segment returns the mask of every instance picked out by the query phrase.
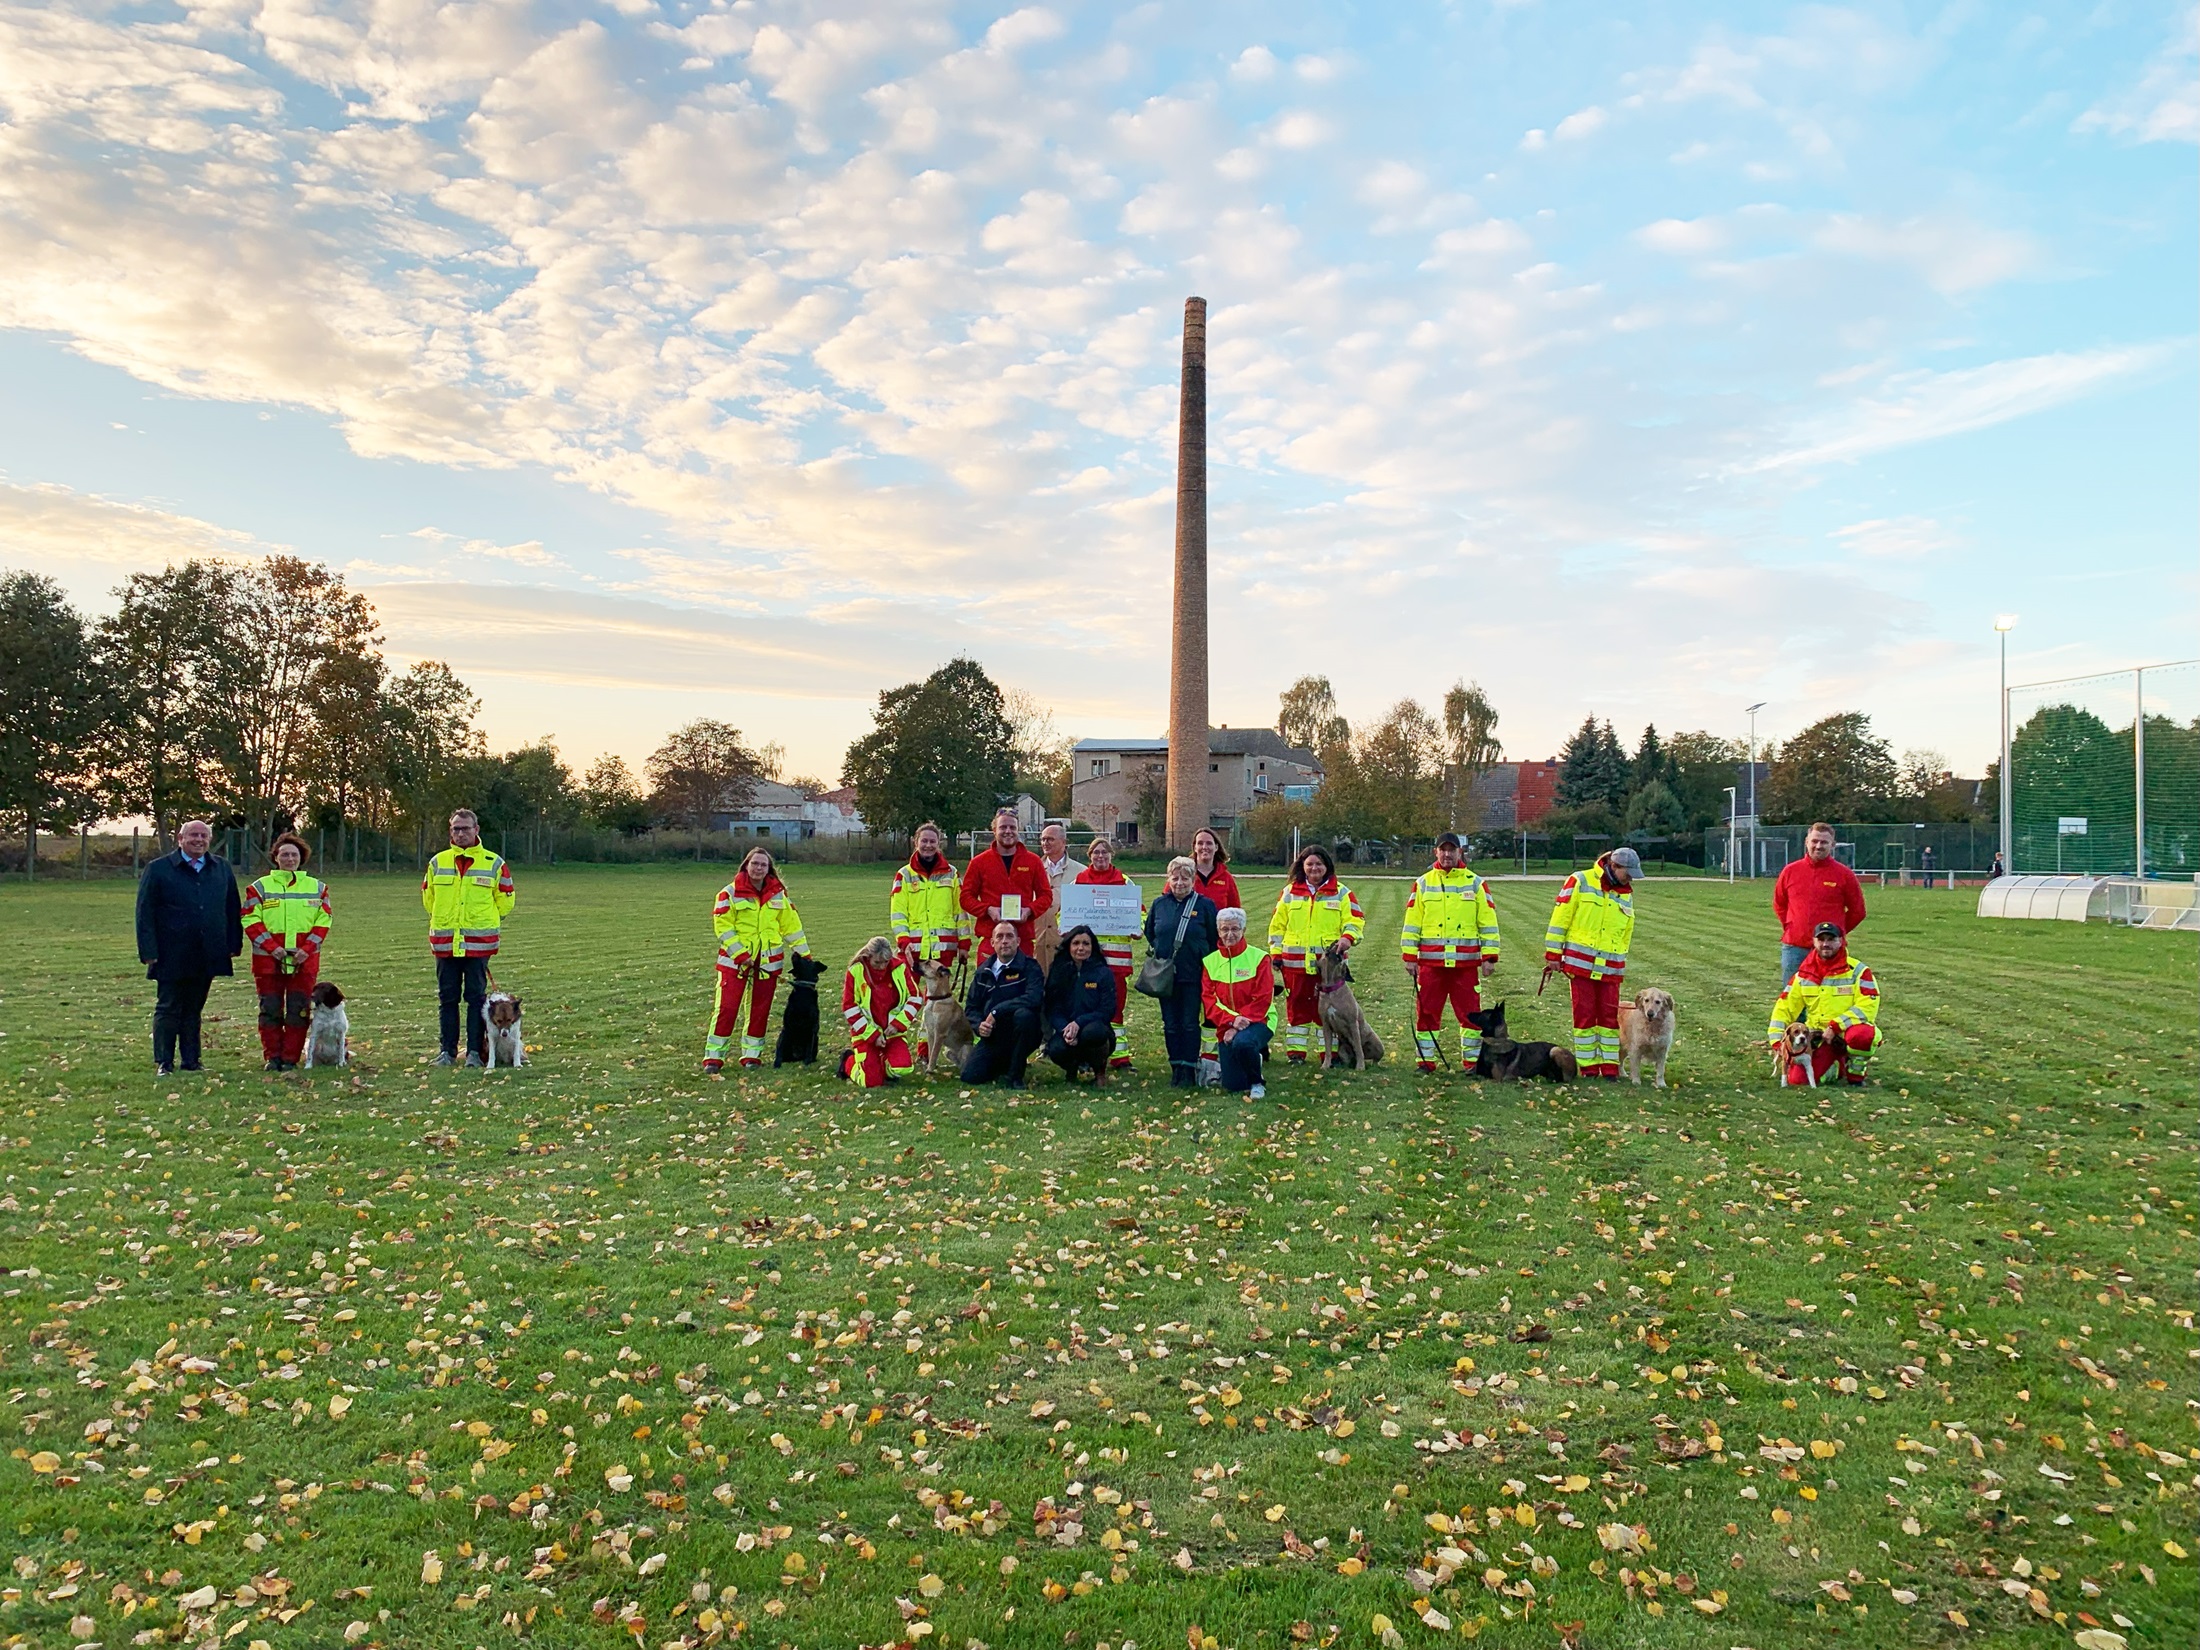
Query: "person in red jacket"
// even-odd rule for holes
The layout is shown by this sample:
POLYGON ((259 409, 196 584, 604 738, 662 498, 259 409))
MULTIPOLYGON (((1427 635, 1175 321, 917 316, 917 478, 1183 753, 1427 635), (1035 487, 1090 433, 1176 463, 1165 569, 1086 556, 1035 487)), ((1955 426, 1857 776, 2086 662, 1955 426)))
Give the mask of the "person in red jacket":
POLYGON ((1834 858, 1836 835, 1831 824, 1815 822, 1806 833, 1805 857, 1785 866, 1775 882, 1772 904, 1782 926, 1781 983, 1783 990, 1812 950, 1814 932, 1820 923, 1831 922, 1845 935, 1852 933, 1867 915, 1861 884, 1854 872, 1834 858))
POLYGON ((1210 828, 1202 828, 1195 833, 1191 856, 1194 866, 1194 891, 1211 900, 1218 910, 1243 908, 1239 889, 1233 874, 1229 871, 1222 843, 1217 833, 1210 828))
MULTIPOLYGON (((994 925, 1006 920, 1016 926, 1024 952, 1033 953, 1037 920, 1054 906, 1053 888, 1042 859, 1022 845, 1014 811, 1003 808, 994 819, 992 848, 974 856, 963 877, 960 896, 963 909, 971 915, 979 931, 989 936, 994 925)), ((976 960, 982 964, 991 956, 990 938, 981 941, 976 960)))

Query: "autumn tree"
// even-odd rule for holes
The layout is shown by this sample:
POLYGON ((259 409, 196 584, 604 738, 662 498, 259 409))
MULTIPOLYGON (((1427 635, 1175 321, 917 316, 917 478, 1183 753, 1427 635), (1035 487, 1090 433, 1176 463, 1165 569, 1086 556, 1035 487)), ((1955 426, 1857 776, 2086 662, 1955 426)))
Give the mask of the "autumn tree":
POLYGON ((1304 676, 1295 681, 1280 696, 1276 732, 1288 745, 1320 752, 1329 747, 1342 744, 1350 738, 1350 726, 1338 711, 1334 692, 1326 676, 1304 676))
POLYGON ((1897 765, 1887 742, 1873 733, 1868 715, 1852 712, 1822 718, 1785 742, 1770 762, 1759 808, 1768 821, 1802 823, 1814 820, 1843 821, 1873 820, 1884 816, 1898 785, 1897 765))
POLYGON ((1503 748, 1495 733, 1499 715, 1478 683, 1455 682, 1445 695, 1442 711, 1445 776, 1445 810, 1448 829, 1459 830, 1461 813, 1472 778, 1502 760, 1503 748))
POLYGON ((739 812, 752 798, 759 775, 758 755, 743 744, 739 730, 722 721, 702 717, 669 734, 645 762, 652 808, 660 815, 699 833, 708 829, 714 812, 739 812))
POLYGON ((856 789, 859 809, 873 829, 906 833, 930 818, 952 832, 985 823, 999 804, 1015 794, 1013 735, 1002 691, 975 661, 958 657, 920 681, 881 691, 873 731, 849 746, 843 761, 842 781, 856 789))
POLYGON ((581 783, 582 806, 589 820, 598 826, 632 836, 648 828, 650 816, 648 801, 624 758, 607 752, 590 765, 581 783))
POLYGON ((233 674, 224 663, 245 617, 240 595, 245 581, 241 570, 212 561, 190 561, 157 572, 135 574, 120 588, 118 609, 98 625, 95 646, 114 708, 104 744, 110 799, 117 812, 145 814, 152 823, 157 846, 165 848, 182 818, 213 813, 223 782, 204 726, 212 704, 233 674))

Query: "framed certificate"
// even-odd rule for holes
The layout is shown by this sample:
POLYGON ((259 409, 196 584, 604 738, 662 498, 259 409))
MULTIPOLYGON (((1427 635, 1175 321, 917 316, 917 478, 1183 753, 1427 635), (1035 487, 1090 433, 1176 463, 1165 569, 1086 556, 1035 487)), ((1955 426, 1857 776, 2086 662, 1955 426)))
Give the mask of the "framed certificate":
POLYGON ((1025 913, 1023 896, 1017 894, 1003 893, 998 900, 1002 921, 1019 922, 1024 919, 1025 913))

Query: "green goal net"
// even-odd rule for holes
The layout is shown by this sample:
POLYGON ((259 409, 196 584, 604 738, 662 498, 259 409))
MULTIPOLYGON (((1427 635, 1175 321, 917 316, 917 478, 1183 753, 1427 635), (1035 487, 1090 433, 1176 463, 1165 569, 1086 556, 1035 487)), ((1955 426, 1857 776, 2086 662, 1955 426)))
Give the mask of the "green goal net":
POLYGON ((2200 659, 2009 688, 2013 873, 2190 876, 2200 867, 2200 659))

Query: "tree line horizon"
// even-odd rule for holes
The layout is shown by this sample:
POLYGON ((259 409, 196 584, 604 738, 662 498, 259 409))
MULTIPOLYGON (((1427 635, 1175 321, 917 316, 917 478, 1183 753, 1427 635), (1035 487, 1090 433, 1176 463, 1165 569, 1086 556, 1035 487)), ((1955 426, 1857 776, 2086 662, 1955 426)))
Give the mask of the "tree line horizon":
MULTIPOLYGON (((195 559, 131 577, 116 589, 117 610, 94 621, 75 611, 55 581, 29 571, 0 575, 0 831, 73 831, 104 819, 144 816, 164 846, 186 816, 247 828, 262 842, 284 828, 362 828, 393 837, 434 833, 453 807, 473 807, 487 831, 587 827, 632 835, 663 826, 700 832, 776 779, 812 798, 831 788, 820 776, 784 773, 784 750, 713 717, 671 731, 636 772, 609 753, 576 775, 549 736, 494 754, 477 724, 480 700, 445 661, 390 665, 371 602, 327 566, 283 555, 247 564, 195 559)), ((1479 683, 1457 680, 1430 709, 1410 696, 1358 725, 1343 715, 1327 677, 1303 676, 1279 695, 1276 732, 1318 758, 1325 778, 1311 800, 1263 799, 1241 821, 1256 851, 1292 838, 1424 840, 1446 829, 1469 831, 1473 779, 1505 759, 1496 706, 1479 683)), ((1054 816, 1071 817, 1071 741, 1035 695, 999 686, 976 660, 958 656, 921 679, 880 691, 872 730, 849 744, 840 773, 871 831, 904 834, 929 818, 956 832, 982 826, 1002 802, 1029 792, 1054 816)), ((1608 719, 1588 716, 1560 750, 1555 810, 1533 828, 1554 837, 1680 837, 1726 827, 1728 795, 1749 755, 1743 741, 1701 730, 1664 735, 1648 724, 1629 750, 1608 719)), ((1955 822, 1992 815, 1946 782, 1947 762, 1931 749, 1895 754, 1861 711, 1825 716, 1785 741, 1761 745, 1760 816, 1767 822, 1955 822)), ((2089 713, 2055 706, 2026 723, 2059 744, 2108 741, 2089 713)), ((1149 774, 1136 800, 1142 836, 1159 841, 1167 812, 1165 777, 1149 774)))

